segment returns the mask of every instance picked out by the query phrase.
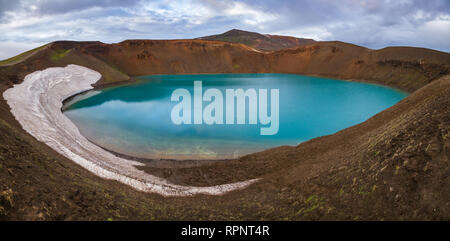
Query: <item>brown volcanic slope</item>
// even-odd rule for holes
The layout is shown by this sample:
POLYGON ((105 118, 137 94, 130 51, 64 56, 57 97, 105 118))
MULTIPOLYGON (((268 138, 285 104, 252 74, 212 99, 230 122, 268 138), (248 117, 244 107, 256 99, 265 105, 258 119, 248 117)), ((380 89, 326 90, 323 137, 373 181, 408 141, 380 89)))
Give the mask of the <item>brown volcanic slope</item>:
POLYGON ((344 79, 355 79, 378 83, 400 88, 412 92, 433 80, 448 73, 450 64, 450 54, 427 49, 404 47, 391 47, 379 50, 373 50, 340 42, 320 42, 296 48, 267 53, 262 53, 255 51, 243 44, 201 40, 128 40, 115 44, 105 44, 98 42, 75 42, 63 41, 52 43, 46 48, 34 54, 23 61, 11 66, 0 67, 1 78, 6 82, 20 81, 28 73, 50 66, 64 66, 70 63, 75 63, 92 68, 100 72, 103 77, 99 84, 128 80, 130 77, 148 74, 217 73, 257 73, 261 72, 307 74, 344 79))
POLYGON ((263 177, 262 181, 244 190, 236 191, 220 196, 199 196, 179 198, 165 198, 159 195, 137 192, 122 184, 97 177, 58 154, 23 131, 9 111, 9 107, 1 97, 0 104, 0 220, 16 220, 129 219, 172 220, 191 219, 349 220, 353 219, 374 220, 406 220, 416 219, 435 220, 450 219, 449 153, 450 117, 450 54, 426 49, 401 47, 372 50, 340 42, 320 42, 296 48, 262 54, 242 44, 200 40, 173 40, 169 41, 129 40, 116 44, 105 44, 98 42, 55 42, 10 65, 0 66, 0 92, 21 81, 26 74, 52 66, 64 66, 70 63, 82 65, 100 72, 103 77, 99 85, 129 80, 133 76, 149 74, 200 73, 244 73, 269 72, 307 74, 346 79, 355 79, 394 86, 414 93, 396 105, 378 114, 364 123, 348 128, 333 135, 316 138, 295 147, 281 147, 249 155, 236 160, 194 167, 163 168, 147 167, 143 170, 181 184, 210 185, 256 177, 263 177))
POLYGON ((254 32, 250 32, 236 29, 231 30, 221 34, 202 37, 197 39, 207 40, 222 41, 236 43, 241 43, 249 46, 255 49, 262 51, 274 51, 282 49, 302 46, 308 44, 314 43, 316 41, 312 39, 299 38, 288 36, 273 35, 265 34, 265 35, 258 33, 254 32))

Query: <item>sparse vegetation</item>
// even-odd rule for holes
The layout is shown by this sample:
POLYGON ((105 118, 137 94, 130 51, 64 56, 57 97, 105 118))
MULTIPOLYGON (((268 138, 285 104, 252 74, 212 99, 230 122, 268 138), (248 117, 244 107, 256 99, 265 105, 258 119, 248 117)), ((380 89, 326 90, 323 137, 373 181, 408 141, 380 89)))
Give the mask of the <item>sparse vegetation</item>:
MULTIPOLYGON (((201 185, 216 184, 256 177, 264 177, 261 181, 247 188, 220 196, 164 197, 155 194, 138 192, 116 182, 102 179, 76 165, 26 133, 14 119, 6 102, 0 100, 0 220, 230 220, 440 220, 449 218, 448 143, 450 120, 450 76, 435 79, 446 71, 448 54, 429 52, 424 56, 436 56, 425 61, 425 65, 437 58, 433 66, 376 64, 376 60, 365 59, 356 69, 348 69, 356 65, 345 65, 347 53, 364 56, 369 53, 375 53, 379 56, 387 55, 386 51, 371 51, 336 43, 340 51, 332 53, 327 44, 320 44, 303 52, 282 51, 267 56, 253 51, 249 58, 247 50, 229 44, 226 57, 213 55, 204 46, 188 48, 176 41, 168 42, 148 41, 143 44, 155 57, 155 61, 140 61, 149 65, 137 66, 132 57, 143 50, 137 45, 127 47, 127 43, 112 45, 93 43, 56 43, 54 47, 45 50, 40 59, 21 57, 18 64, 0 68, 0 92, 21 81, 26 74, 51 66, 62 66, 72 63, 87 66, 100 72, 104 78, 99 83, 119 82, 142 73, 185 73, 198 72, 199 66, 210 72, 219 72, 223 69, 239 64, 239 72, 261 71, 262 66, 278 70, 279 62, 269 62, 273 59, 284 59, 283 71, 305 69, 303 74, 311 74, 316 67, 323 73, 344 78, 365 79, 378 83, 401 87, 405 90, 418 90, 398 104, 363 123, 331 135, 314 139, 295 147, 280 147, 218 164, 172 170, 171 175, 181 175, 172 179, 179 184, 194 183, 201 185), (331 64, 339 63, 329 68, 316 62, 301 61, 304 54, 320 61, 334 53, 331 64), (175 59, 184 61, 183 68, 175 70, 165 64, 175 59), (172 51, 170 56, 164 54, 168 49, 172 51), (261 62, 265 56, 268 62, 261 62), (197 54, 194 60, 192 53, 197 54)), ((164 168, 144 169, 156 175, 167 173, 164 168)))
POLYGON ((66 49, 68 50, 62 49, 57 49, 59 50, 54 50, 52 53, 51 58, 53 61, 57 61, 61 59, 62 58, 64 58, 69 52, 70 54, 71 49, 66 49))
POLYGON ((0 61, 0 66, 8 65, 17 63, 24 60, 25 59, 38 51, 46 47, 48 45, 45 45, 38 47, 20 54, 16 56, 3 60, 0 61))

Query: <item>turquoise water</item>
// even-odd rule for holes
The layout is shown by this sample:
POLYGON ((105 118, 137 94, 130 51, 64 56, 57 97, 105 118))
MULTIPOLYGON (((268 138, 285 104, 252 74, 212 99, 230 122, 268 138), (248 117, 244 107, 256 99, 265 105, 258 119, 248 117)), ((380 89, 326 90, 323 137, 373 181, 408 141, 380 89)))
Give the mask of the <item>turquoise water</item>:
MULTIPOLYGON (((253 152, 281 145, 295 145, 315 137, 331 134, 343 129, 362 122, 379 112, 395 104, 406 96, 406 93, 390 88, 377 85, 306 76, 285 74, 212 74, 210 75, 159 75, 138 77, 141 81, 137 83, 88 92, 78 96, 72 102, 67 104, 64 114, 73 121, 85 137, 100 146, 119 153, 142 158, 185 159, 220 159, 232 158, 253 152), (225 99, 225 89, 279 89, 279 130, 277 135, 260 136, 261 124, 229 125, 175 125, 171 120, 171 110, 179 102, 172 102, 170 98, 173 91, 178 88, 184 88, 190 91, 193 97, 193 82, 201 80, 203 85, 203 94, 207 88, 215 88, 221 90, 225 99)), ((204 102, 203 109, 209 103, 204 102)))

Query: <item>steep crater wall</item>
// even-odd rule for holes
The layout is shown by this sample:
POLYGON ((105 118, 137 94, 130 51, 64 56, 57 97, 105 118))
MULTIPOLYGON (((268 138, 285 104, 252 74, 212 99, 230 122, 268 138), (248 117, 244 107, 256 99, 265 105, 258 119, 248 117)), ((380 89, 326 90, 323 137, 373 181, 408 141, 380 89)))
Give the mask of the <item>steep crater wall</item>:
POLYGON ((341 42, 319 42, 295 48, 287 49, 266 53, 259 52, 243 44, 201 40, 129 40, 114 44, 106 44, 99 42, 80 42, 62 41, 51 43, 50 46, 23 61, 12 66, 0 67, 0 78, 5 82, 20 82, 26 74, 49 67, 62 67, 68 64, 75 64, 84 66, 102 73, 102 78, 97 84, 105 84, 126 81, 135 76, 157 74, 225 73, 289 73, 321 76, 342 79, 365 81, 387 85, 411 92, 444 75, 450 73, 450 54, 427 49, 404 47, 392 47, 379 50, 372 50, 358 46, 341 42))

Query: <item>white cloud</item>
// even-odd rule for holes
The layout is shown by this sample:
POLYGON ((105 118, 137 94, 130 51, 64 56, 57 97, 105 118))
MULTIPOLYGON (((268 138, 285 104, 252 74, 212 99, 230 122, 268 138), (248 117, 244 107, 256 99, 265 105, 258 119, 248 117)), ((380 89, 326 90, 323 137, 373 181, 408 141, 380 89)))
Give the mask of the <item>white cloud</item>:
MULTIPOLYGON (((390 1, 366 0, 368 1, 345 0, 338 3, 330 0, 309 1, 293 0, 260 1, 252 0, 241 1, 237 0, 224 1, 220 0, 145 0, 128 2, 116 0, 92 1, 82 1, 44 0, 31 2, 23 0, 0 10, 0 43, 16 44, 15 49, 22 49, 28 46, 35 47, 37 43, 45 43, 57 40, 97 40, 110 43, 134 38, 156 39, 191 38, 224 32, 233 28, 272 34, 289 35, 320 40, 340 40, 374 48, 384 47, 388 45, 407 45, 420 46, 450 51, 449 4, 444 0, 432 0, 425 2, 417 0, 390 1)), ((1 51, 3 57, 10 57, 16 53, 3 44, 1 51)))
POLYGON ((431 43, 436 46, 440 46, 440 48, 445 49, 450 49, 450 15, 440 15, 434 19, 425 23, 418 29, 418 33, 421 33, 419 37, 423 38, 425 43, 431 43))
POLYGON ((318 27, 305 27, 293 29, 286 30, 272 33, 272 34, 283 35, 293 36, 303 38, 309 38, 320 41, 327 40, 329 40, 333 36, 331 32, 328 31, 325 27, 321 27, 317 26, 318 27))
POLYGON ((269 13, 263 11, 259 9, 240 2, 231 2, 231 6, 227 8, 223 11, 226 17, 227 16, 234 16, 242 18, 243 22, 250 25, 256 25, 261 24, 267 22, 276 20, 279 17, 275 14, 269 13))

